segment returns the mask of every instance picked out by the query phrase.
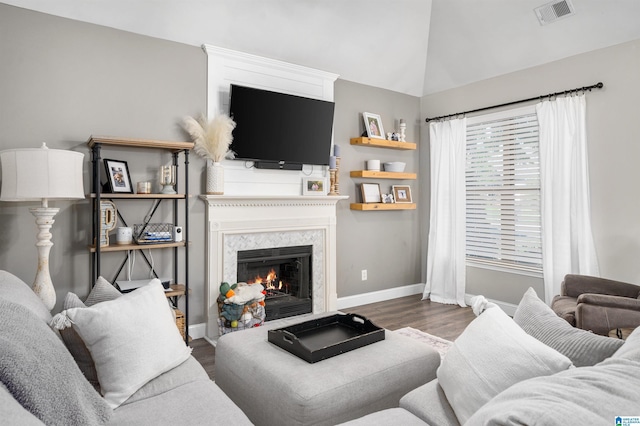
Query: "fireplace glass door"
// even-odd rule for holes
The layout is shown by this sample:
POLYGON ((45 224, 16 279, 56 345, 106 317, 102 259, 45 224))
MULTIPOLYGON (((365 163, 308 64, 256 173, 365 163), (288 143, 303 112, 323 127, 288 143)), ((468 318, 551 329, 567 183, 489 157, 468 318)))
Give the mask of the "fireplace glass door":
POLYGON ((312 312, 312 263, 311 259, 313 246, 300 246, 238 251, 237 256, 237 282, 260 283, 265 287, 266 293, 265 301, 266 321, 298 315, 312 312))

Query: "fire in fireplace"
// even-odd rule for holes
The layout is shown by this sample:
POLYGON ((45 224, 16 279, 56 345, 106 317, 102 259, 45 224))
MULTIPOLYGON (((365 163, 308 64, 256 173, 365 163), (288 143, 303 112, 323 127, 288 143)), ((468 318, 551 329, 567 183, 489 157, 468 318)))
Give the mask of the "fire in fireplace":
POLYGON ((312 312, 312 265, 311 258, 313 246, 300 246, 238 251, 237 256, 237 276, 238 282, 261 283, 266 289, 265 305, 266 321, 298 315, 312 312))

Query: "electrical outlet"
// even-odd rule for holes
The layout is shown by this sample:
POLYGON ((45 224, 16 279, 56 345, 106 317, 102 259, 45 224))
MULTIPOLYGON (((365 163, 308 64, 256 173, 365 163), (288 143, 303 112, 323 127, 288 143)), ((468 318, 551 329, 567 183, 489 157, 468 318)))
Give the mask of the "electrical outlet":
POLYGON ((366 269, 361 271, 361 277, 362 281, 366 281, 367 279, 367 271, 366 269))

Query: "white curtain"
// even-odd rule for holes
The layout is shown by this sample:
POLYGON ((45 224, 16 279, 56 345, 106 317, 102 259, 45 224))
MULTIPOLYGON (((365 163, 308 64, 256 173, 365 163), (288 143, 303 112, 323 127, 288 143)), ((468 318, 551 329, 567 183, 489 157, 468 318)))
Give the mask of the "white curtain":
POLYGON ((465 306, 465 215, 465 191, 466 118, 449 121, 430 123, 431 185, 430 222, 426 271, 426 283, 422 300, 429 299, 435 302, 465 306))
POLYGON ((545 101, 536 105, 539 124, 540 165, 541 179, 542 253, 545 297, 547 303, 551 303, 553 296, 560 293, 560 287, 565 275, 570 273, 600 276, 591 225, 586 126, 586 103, 584 94, 578 96, 559 98, 553 101, 545 101))

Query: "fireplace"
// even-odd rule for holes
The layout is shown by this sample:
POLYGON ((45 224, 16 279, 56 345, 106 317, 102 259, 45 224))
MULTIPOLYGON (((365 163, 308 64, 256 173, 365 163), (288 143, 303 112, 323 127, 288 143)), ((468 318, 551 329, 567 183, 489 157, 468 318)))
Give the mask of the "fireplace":
POLYGON ((239 279, 237 253, 241 251, 275 248, 294 247, 308 245, 312 246, 310 273, 311 277, 310 291, 312 308, 312 313, 328 312, 337 310, 336 250, 336 205, 341 200, 347 199, 347 196, 252 195, 202 195, 201 199, 205 201, 207 206, 206 222, 207 240, 206 264, 207 302, 207 325, 206 338, 215 343, 219 337, 217 304, 221 282, 235 283, 239 279))
POLYGON ((266 293, 265 301, 266 321, 304 314, 312 312, 312 262, 313 246, 308 245, 304 246, 278 247, 249 250, 242 250, 237 252, 237 282, 260 283, 265 287, 266 293))

